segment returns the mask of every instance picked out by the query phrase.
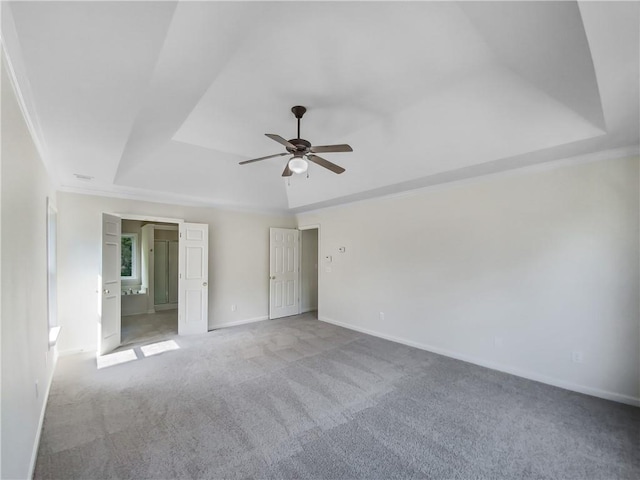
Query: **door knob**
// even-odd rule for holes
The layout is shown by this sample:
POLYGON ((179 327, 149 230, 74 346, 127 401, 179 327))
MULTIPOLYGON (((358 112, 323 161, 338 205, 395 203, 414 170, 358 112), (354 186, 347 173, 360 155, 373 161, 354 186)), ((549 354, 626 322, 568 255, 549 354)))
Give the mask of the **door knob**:
POLYGON ((276 276, 270 276, 271 281, 272 280, 275 280, 276 278, 276 276))
POLYGON ((104 294, 109 294, 110 293, 108 289, 104 289, 104 294))
POLYGON ((202 282, 204 283, 201 285, 206 286, 209 284, 207 282, 202 282))

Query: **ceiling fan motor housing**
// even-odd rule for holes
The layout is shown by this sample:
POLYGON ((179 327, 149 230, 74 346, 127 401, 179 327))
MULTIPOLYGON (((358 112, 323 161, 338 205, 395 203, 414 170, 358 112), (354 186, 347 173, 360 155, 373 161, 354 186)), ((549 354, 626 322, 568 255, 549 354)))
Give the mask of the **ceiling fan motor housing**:
POLYGON ((294 149, 286 146, 287 151, 292 154, 297 155, 295 154, 301 155, 307 153, 311 147, 311 143, 306 140, 297 138, 293 139, 287 140, 298 148, 294 149))

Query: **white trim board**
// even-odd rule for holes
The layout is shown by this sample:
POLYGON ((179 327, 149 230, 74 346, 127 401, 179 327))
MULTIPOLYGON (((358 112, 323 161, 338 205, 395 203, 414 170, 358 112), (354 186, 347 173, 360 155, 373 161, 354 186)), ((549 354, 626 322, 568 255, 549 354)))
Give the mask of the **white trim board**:
POLYGON ((178 303, 168 303, 166 304, 160 304, 154 305, 154 313, 156 313, 160 311, 177 310, 178 310, 178 303))
POLYGON ((29 473, 28 477, 29 479, 33 478, 37 457, 46 409, 48 403, 48 399, 59 355, 55 348, 49 351, 53 354, 53 362, 50 376, 43 399, 43 403, 39 419, 31 457, 29 467, 29 473))
MULTIPOLYGON (((153 222, 168 223, 176 224, 184 223, 184 219, 165 217, 161 217, 150 215, 133 214, 121 213, 116 213, 113 215, 119 216, 122 220, 143 221, 153 222)), ((153 228, 162 229, 177 229, 177 225, 175 227, 158 225, 153 228)))
POLYGON ((58 352, 58 357, 64 357, 77 354, 84 353, 96 353, 97 346, 90 346, 86 347, 63 350, 58 352))
POLYGON ((19 44, 13 18, 9 8, 3 9, 2 33, 0 31, 0 44, 11 86, 15 93, 18 104, 39 156, 49 176, 51 181, 56 188, 60 188, 60 182, 53 164, 48 156, 42 133, 33 103, 28 100, 33 97, 30 95, 31 89, 29 81, 26 75, 24 75, 25 69, 21 62, 21 58, 13 59, 9 54, 7 47, 7 36, 11 37, 10 40, 15 45, 19 44), (17 80, 19 75, 22 83, 17 80))
POLYGON ((319 315, 318 318, 321 321, 405 345, 477 365, 553 386, 572 391, 617 402, 634 406, 640 407, 640 398, 580 385, 511 367, 433 346, 424 344, 385 334, 372 330, 352 325, 325 317, 319 315))
POLYGON ((229 322, 220 323, 209 327, 210 332, 218 329, 236 326, 268 320, 269 318, 267 315, 258 317, 229 322))
MULTIPOLYGON (((637 144, 594 152, 574 155, 557 159, 553 159, 496 171, 488 171, 458 178, 449 178, 422 185, 413 186, 396 192, 382 193, 369 195, 372 190, 357 193, 340 198, 323 201, 317 204, 305 205, 290 208, 288 212, 298 215, 318 213, 350 205, 419 195, 425 192, 431 192, 475 183, 479 181, 489 181, 495 178, 506 178, 526 175, 536 172, 548 171, 571 166, 608 160, 614 160, 637 157, 640 153, 640 148, 637 144)), ((439 176, 449 176, 457 171, 453 170, 432 175, 423 179, 439 176)), ((477 164, 470 167, 463 167, 459 170, 482 166, 487 164, 477 164)), ((382 190, 388 187, 381 187, 376 190, 382 190)))

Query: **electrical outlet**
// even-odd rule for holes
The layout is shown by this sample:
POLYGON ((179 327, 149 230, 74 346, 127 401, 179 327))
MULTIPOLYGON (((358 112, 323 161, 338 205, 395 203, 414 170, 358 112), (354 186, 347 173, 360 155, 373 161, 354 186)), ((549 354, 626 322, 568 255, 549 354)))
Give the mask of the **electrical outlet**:
POLYGON ((232 304, 231 307, 231 311, 234 312, 238 309, 237 308, 236 304, 232 304))
POLYGON ((383 320, 384 322, 385 316, 384 312, 379 312, 379 318, 382 322, 383 320))
POLYGON ((579 351, 572 351, 571 354, 571 358, 574 363, 583 363, 584 361, 584 357, 583 352, 579 351))

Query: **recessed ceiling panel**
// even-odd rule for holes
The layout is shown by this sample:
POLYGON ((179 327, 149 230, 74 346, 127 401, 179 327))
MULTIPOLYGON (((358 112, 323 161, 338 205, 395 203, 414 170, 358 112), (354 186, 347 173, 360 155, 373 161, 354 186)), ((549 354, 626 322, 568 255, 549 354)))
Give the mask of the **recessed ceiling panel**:
POLYGON ((314 166, 310 170, 310 179, 294 178, 295 182, 288 190, 290 208, 321 202, 333 197, 349 196, 361 192, 483 163, 604 135, 604 132, 564 105, 504 67, 496 66, 457 83, 435 95, 423 99, 417 104, 405 109, 388 123, 372 125, 362 131, 356 132, 348 139, 354 149, 353 153, 335 155, 329 158, 347 169, 346 173, 329 180, 325 172, 314 166))
POLYGON ((396 3, 338 2, 298 3, 268 3, 259 22, 269 28, 260 27, 259 35, 252 35, 252 41, 245 41, 217 77, 173 138, 183 142, 238 154, 248 158, 267 155, 274 146, 264 137, 264 133, 276 133, 288 139, 296 137, 296 122, 289 108, 300 103, 309 109, 302 123, 302 136, 318 144, 341 142, 350 134, 373 123, 385 122, 393 115, 490 61, 491 54, 456 4, 438 3, 396 3))

